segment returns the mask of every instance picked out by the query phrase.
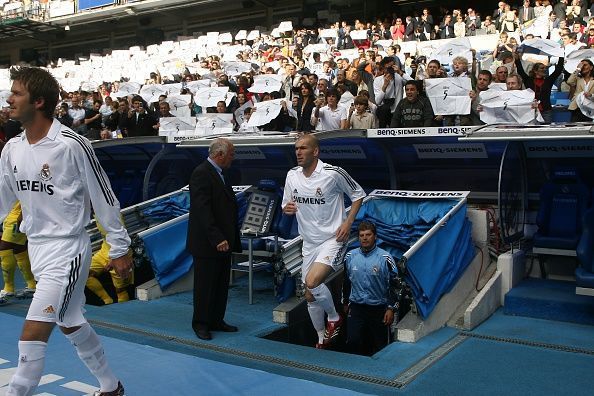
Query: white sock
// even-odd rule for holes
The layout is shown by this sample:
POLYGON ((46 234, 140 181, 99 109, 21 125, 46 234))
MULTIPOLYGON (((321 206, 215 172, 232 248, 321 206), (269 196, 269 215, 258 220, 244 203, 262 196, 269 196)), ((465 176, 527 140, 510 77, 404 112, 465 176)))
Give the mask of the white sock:
POLYGON ((6 395, 9 396, 28 396, 32 395, 38 384, 42 376, 47 343, 40 341, 19 341, 18 345, 19 353, 19 360, 17 370, 11 379, 6 395))
POLYGON ((335 321, 339 320, 339 316, 335 308, 331 293, 327 286, 323 283, 318 286, 314 288, 309 290, 319 304, 324 310, 328 316, 328 321, 335 321))
POLYGON ((323 341, 325 329, 325 313, 322 307, 315 301, 313 302, 308 302, 308 311, 314 328, 318 335, 320 345, 323 341))
POLYGON ((110 392, 116 389, 118 385, 118 380, 111 370, 107 362, 104 351, 98 336, 88 323, 84 323, 79 330, 66 336, 75 347, 80 358, 99 382, 101 392, 110 392))

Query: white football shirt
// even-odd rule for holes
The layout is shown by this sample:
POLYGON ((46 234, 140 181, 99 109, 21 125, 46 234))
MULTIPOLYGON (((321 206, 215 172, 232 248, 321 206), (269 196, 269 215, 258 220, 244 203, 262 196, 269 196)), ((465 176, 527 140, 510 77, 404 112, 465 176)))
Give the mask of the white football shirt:
POLYGON ((352 202, 367 196, 360 185, 342 168, 330 165, 318 160, 316 168, 310 177, 304 176, 302 167, 295 167, 288 172, 285 184, 282 205, 283 209, 292 199, 297 205, 297 217, 299 233, 303 239, 303 251, 306 252, 327 240, 334 237, 337 230, 346 218, 346 213, 344 205, 344 194, 348 195, 352 202))
POLYGON ((21 201, 23 218, 20 228, 31 241, 55 238, 65 238, 82 235, 91 218, 91 201, 98 220, 104 227, 107 232, 107 242, 111 246, 110 257, 115 259, 127 253, 130 239, 120 220, 120 207, 108 179, 87 139, 77 134, 54 119, 47 136, 34 145, 30 144, 26 138, 26 131, 8 142, 4 148, 0 160, 0 219, 4 219, 16 201, 21 201))

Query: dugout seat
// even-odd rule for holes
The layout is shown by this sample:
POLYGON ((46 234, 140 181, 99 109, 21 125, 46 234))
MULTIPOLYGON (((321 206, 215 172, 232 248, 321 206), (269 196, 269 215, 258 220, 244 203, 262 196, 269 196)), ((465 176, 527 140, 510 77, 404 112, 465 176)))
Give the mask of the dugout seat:
POLYGON ((546 277, 544 265, 545 257, 549 255, 566 256, 576 256, 576 249, 582 233, 582 218, 589 205, 590 199, 590 189, 580 179, 576 169, 570 168, 557 168, 552 173, 549 181, 544 184, 540 192, 540 205, 537 220, 538 230, 533 239, 533 252, 539 256, 541 267, 541 276, 546 277))
POLYGON ((576 251, 579 265, 575 272, 576 282, 576 293, 579 294, 594 295, 594 208, 590 208, 583 216, 582 227, 582 232, 576 251))

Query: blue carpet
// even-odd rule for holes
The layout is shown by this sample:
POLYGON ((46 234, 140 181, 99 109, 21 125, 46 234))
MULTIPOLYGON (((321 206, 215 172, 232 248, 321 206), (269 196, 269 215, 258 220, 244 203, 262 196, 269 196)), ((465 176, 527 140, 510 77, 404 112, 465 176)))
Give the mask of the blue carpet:
POLYGON ((573 396, 592 394, 594 383, 592 372, 594 365, 594 356, 483 340, 468 339, 435 364, 403 390, 412 395, 457 395, 523 395, 569 395, 573 396))
POLYGON ((591 326, 567 322, 561 322, 535 318, 504 315, 503 310, 499 309, 493 316, 472 331, 471 333, 481 335, 515 339, 519 340, 558 345, 566 347, 580 348, 594 351, 594 328, 591 326))
MULTIPOLYGON (((278 395, 281 388, 283 395, 317 394, 322 395, 359 395, 360 393, 294 378, 289 378, 257 370, 217 362, 107 337, 101 337, 113 370, 123 379, 128 395, 278 395)), ((80 391, 67 390, 63 385, 73 380, 96 387, 96 382, 77 357, 73 347, 59 332, 54 332, 48 345, 48 356, 44 373, 57 375, 63 378, 39 387, 38 392, 59 395, 83 395, 80 391)), ((0 359, 0 387, 6 384, 7 377, 17 355, 17 339, 24 319, 0 313, 0 358, 9 361, 2 364, 0 359)))
POLYGON ((575 283, 543 279, 527 278, 507 293, 504 306, 504 313, 508 315, 528 316, 529 317, 594 325, 594 297, 575 294, 575 283))

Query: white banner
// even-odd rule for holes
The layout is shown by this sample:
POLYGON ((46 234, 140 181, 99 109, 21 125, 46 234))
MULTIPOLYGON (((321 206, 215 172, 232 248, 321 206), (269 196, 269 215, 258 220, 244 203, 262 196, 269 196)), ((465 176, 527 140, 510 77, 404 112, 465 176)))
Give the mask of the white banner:
POLYGON ((182 135, 187 135, 193 133, 195 129, 196 121, 195 117, 187 117, 183 118, 179 117, 162 117, 159 121, 160 126, 159 129, 159 136, 182 135))
POLYGON ((248 100, 234 112, 234 116, 237 123, 237 124, 241 126, 241 125, 245 120, 245 116, 244 111, 248 108, 253 108, 254 104, 251 100, 248 100))
POLYGON ((367 30, 355 30, 350 32, 350 35, 353 40, 366 40, 368 39, 367 30))
POLYGON ((7 102, 8 99, 11 94, 11 91, 9 90, 3 90, 1 91, 0 92, 0 108, 4 107, 8 107, 9 105, 7 102))
POLYGON ((231 134, 233 131, 232 114, 220 113, 204 113, 197 116, 195 134, 199 136, 205 136, 223 134, 231 134))
POLYGON ((261 126, 266 124, 278 116, 282 107, 281 103, 285 99, 275 99, 257 103, 254 108, 251 115, 250 119, 248 122, 248 126, 255 127, 261 126))
POLYGON ((564 57, 564 51, 560 44, 552 40, 536 38, 534 39, 530 39, 522 41, 521 47, 526 47, 535 49, 539 51, 538 53, 556 57, 564 57))
POLYGON ((282 84, 281 79, 283 77, 275 74, 265 74, 263 75, 258 75, 254 76, 254 85, 247 90, 254 93, 269 93, 275 91, 280 91, 282 84))
POLYGON ((435 199, 449 199, 456 198, 461 199, 465 198, 469 195, 470 191, 422 191, 400 190, 386 190, 376 189, 369 194, 370 196, 391 198, 400 198, 435 199))
POLYGON ((535 120, 543 122, 542 117, 537 109, 532 108, 535 99, 534 92, 530 89, 524 90, 500 91, 487 90, 480 93, 479 98, 482 109, 480 113, 480 120, 488 124, 499 123, 515 123, 526 124, 533 123, 535 120))
POLYGON ((437 78, 425 79, 426 92, 432 106, 435 115, 459 115, 470 114, 471 106, 471 100, 469 93, 472 88, 470 77, 450 77, 448 78, 437 78))
POLYGON ((436 49, 433 53, 430 58, 435 59, 439 61, 443 64, 450 64, 453 58, 458 56, 462 56, 466 58, 471 65, 474 58, 471 51, 471 44, 468 38, 464 37, 460 38, 454 39, 442 45, 436 49))
POLYGON ((225 101, 228 93, 229 89, 228 87, 210 87, 208 88, 199 88, 194 97, 194 102, 200 106, 204 108, 209 107, 216 107, 218 101, 225 101))
POLYGON ((591 95, 588 99, 584 94, 584 92, 581 92, 576 98, 576 103, 578 106, 580 110, 585 116, 589 118, 594 119, 594 101, 591 95))

